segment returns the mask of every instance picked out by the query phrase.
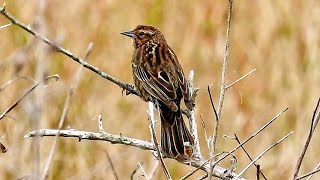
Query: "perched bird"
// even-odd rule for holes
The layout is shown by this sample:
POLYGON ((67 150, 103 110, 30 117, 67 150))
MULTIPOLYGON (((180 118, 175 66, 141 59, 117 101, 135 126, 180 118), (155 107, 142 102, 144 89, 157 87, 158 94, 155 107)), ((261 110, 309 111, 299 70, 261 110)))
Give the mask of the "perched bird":
POLYGON ((134 83, 139 96, 145 101, 151 101, 158 105, 161 119, 161 149, 168 155, 175 158, 183 158, 190 157, 190 147, 192 152, 192 148, 194 141, 183 120, 180 104, 181 99, 183 98, 187 108, 191 110, 194 106, 192 101, 187 82, 184 75, 183 70, 178 60, 176 55, 167 43, 163 34, 157 29, 152 26, 144 25, 139 25, 134 30, 121 33, 121 34, 132 38, 134 48, 135 48, 132 60, 132 67, 134 83))

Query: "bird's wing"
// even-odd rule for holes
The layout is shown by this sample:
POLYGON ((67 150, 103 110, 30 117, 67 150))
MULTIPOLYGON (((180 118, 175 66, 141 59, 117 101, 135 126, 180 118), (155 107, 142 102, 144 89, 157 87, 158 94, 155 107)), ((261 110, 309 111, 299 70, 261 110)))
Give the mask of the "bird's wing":
POLYGON ((182 68, 178 61, 178 60, 175 54, 171 48, 168 49, 168 54, 170 54, 170 59, 172 59, 172 63, 174 64, 175 70, 178 77, 179 82, 179 86, 182 92, 182 93, 184 100, 185 103, 188 109, 190 110, 194 107, 194 103, 191 100, 191 96, 190 91, 189 89, 187 79, 186 81, 185 76, 182 68))
POLYGON ((168 71, 151 68, 148 68, 142 64, 140 66, 136 65, 133 65, 133 70, 134 74, 138 79, 143 87, 150 95, 166 104, 166 105, 170 107, 174 106, 173 110, 177 108, 173 101, 177 98, 176 89, 170 77, 167 72, 168 71))

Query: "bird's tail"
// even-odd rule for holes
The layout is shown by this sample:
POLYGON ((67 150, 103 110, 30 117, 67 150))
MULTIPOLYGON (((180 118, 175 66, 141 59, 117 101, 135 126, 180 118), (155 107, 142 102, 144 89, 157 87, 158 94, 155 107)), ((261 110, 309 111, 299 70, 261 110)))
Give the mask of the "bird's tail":
POLYGON ((163 151, 169 156, 176 158, 180 157, 184 158, 189 157, 189 159, 192 154, 192 148, 194 144, 193 137, 192 137, 183 120, 181 111, 179 108, 177 111, 173 111, 169 108, 166 106, 160 106, 161 126, 161 146, 163 151))

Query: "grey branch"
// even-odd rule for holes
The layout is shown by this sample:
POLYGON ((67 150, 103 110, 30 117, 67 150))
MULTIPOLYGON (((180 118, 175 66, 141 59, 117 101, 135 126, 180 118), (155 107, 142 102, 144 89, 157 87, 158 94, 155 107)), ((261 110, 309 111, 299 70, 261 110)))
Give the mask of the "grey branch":
MULTIPOLYGON (((96 140, 107 141, 113 144, 122 144, 140 148, 140 149, 153 151, 153 152, 157 151, 153 143, 146 141, 133 138, 126 137, 121 135, 116 135, 104 132, 102 133, 98 133, 85 131, 71 130, 44 129, 39 130, 31 131, 24 136, 24 138, 29 138, 37 136, 43 137, 46 136, 52 136, 52 137, 56 136, 65 137, 65 138, 70 137, 78 138, 79 141, 84 140, 96 140)), ((198 168, 208 173, 210 170, 210 166, 207 160, 202 158, 190 161, 178 161, 185 164, 193 166, 193 167, 198 168)), ((218 177, 222 179, 231 179, 237 176, 237 174, 219 166, 215 166, 213 172, 212 176, 218 177)), ((166 158, 165 154, 163 158, 166 158)))
POLYGON ((24 138, 28 138, 32 137, 41 136, 39 137, 46 136, 57 136, 57 135, 61 137, 74 137, 79 138, 79 141, 84 140, 95 140, 108 141, 113 144, 123 144, 132 146, 137 147, 144 150, 150 150, 154 151, 156 150, 153 144, 150 142, 137 139, 126 137, 119 135, 115 135, 108 133, 105 132, 101 133, 89 132, 87 131, 69 130, 45 129, 41 129, 39 130, 31 131, 24 136, 24 138))
MULTIPOLYGON (((194 156, 197 158, 202 158, 200 147, 199 139, 197 130, 197 126, 195 116, 195 112, 193 108, 191 112, 190 110, 189 125, 190 123, 190 131, 194 139, 194 156)), ((192 91, 192 94, 197 93, 198 89, 193 87, 194 72, 192 69, 189 74, 188 83, 190 90, 191 93, 192 91)))

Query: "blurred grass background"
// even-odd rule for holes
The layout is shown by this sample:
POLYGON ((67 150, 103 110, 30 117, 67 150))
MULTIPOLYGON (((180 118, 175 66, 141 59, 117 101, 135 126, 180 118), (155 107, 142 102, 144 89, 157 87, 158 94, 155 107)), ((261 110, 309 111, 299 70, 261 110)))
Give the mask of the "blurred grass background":
MULTIPOLYGON (((290 138, 272 150, 259 161, 265 175, 270 179, 287 179, 292 177, 295 164, 306 138, 315 103, 320 94, 320 0, 266 1, 235 1, 230 41, 231 45, 226 82, 230 83, 256 67, 256 72, 227 91, 221 119, 218 143, 218 151, 227 151, 237 145, 235 141, 221 138, 223 134, 230 135, 237 134, 243 141, 285 107, 290 106, 290 110, 260 135, 244 146, 254 158, 267 147, 290 131, 295 131, 290 138)), ((130 40, 118 33, 135 28, 138 24, 150 24, 159 28, 166 37, 167 41, 177 54, 186 74, 192 69, 195 71, 195 85, 200 87, 197 103, 196 115, 199 129, 201 146, 204 156, 209 157, 199 116, 201 114, 205 121, 208 133, 212 134, 214 119, 206 89, 211 84, 216 105, 219 97, 219 87, 224 49, 227 13, 227 0, 179 1, 148 0, 128 1, 117 1, 113 0, 97 1, 73 0, 66 1, 16 0, 6 2, 7 10, 19 20, 30 25, 42 34, 78 56, 83 58, 89 42, 93 42, 94 46, 88 61, 102 70, 126 82, 132 83, 130 62, 133 49, 130 40)), ((38 128, 57 128, 66 96, 72 83, 74 75, 79 65, 67 57, 53 51, 41 42, 17 27, 13 26, 0 30, 0 86, 19 75, 36 79, 44 75, 59 74, 61 78, 58 82, 52 82, 36 90, 9 114, 11 118, 5 118, 0 123, 0 141, 8 148, 8 152, 0 155, 0 179, 16 179, 33 174, 37 163, 32 144, 33 139, 23 139, 24 134, 32 130, 39 121, 38 128)), ((89 71, 84 69, 78 88, 75 93, 64 125, 79 130, 98 131, 97 116, 103 114, 105 130, 111 133, 148 140, 150 137, 146 112, 147 104, 135 96, 122 96, 120 88, 89 71)), ((79 143, 77 139, 60 138, 58 147, 50 173, 50 179, 114 179, 104 150, 109 152, 120 179, 128 179, 139 162, 144 161, 143 166, 147 173, 151 171, 155 161, 151 153, 136 148, 99 141, 83 141, 79 143)), ((0 92, 0 113, 6 109, 33 84, 29 81, 20 79, 0 92)), ((317 128, 299 174, 311 171, 319 162, 319 148, 320 134, 317 128)), ((42 173, 54 139, 46 137, 40 139, 39 169, 42 173)), ((171 160, 165 160, 174 179, 180 178, 192 169, 171 160)), ((239 149, 236 154, 239 162, 237 173, 241 171, 249 162, 244 153, 239 149)), ((153 179, 165 179, 163 171, 159 167, 153 179)), ((251 179, 255 178, 255 167, 245 173, 246 178, 251 179)), ((9 22, 0 16, 0 26, 9 22)), ((227 168, 231 164, 227 161, 221 164, 227 168)), ((143 173, 139 169, 135 178, 143 173)), ((191 180, 203 174, 199 172, 191 180)))

